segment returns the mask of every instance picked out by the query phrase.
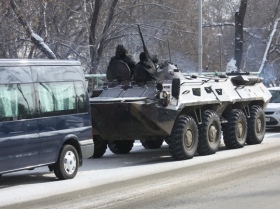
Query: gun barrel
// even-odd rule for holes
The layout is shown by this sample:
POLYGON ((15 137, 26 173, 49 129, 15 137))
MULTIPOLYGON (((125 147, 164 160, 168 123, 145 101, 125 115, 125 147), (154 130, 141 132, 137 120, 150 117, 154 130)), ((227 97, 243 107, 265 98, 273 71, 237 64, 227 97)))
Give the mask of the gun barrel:
POLYGON ((143 35, 141 29, 139 25, 137 25, 138 27, 139 32, 143 46, 144 53, 145 52, 148 56, 149 59, 150 57, 150 56, 147 48, 144 41, 143 35))

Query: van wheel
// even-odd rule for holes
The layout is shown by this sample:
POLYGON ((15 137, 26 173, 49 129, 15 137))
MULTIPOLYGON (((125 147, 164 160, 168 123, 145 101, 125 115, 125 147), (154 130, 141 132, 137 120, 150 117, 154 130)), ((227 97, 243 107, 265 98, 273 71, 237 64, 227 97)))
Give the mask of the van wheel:
POLYGON ((111 151, 115 154, 126 154, 130 152, 133 146, 134 140, 109 140, 108 142, 108 146, 111 151))
POLYGON ((101 138, 103 137, 96 135, 93 137, 94 145, 94 151, 93 158, 99 158, 103 156, 106 151, 107 147, 107 141, 101 138))
POLYGON ((78 169, 79 157, 75 148, 71 145, 64 145, 60 153, 57 161, 54 165, 54 172, 57 177, 58 178, 62 180, 69 179, 71 179, 75 177, 77 173, 78 169))
POLYGON ((246 142, 250 145, 255 144, 259 144, 263 141, 265 133, 266 124, 265 119, 265 115, 261 107, 257 105, 255 105, 250 108, 250 118, 248 118, 248 134, 246 142))
POLYGON ((228 123, 224 125, 223 130, 223 134, 224 142, 227 148, 231 149, 244 147, 246 141, 247 135, 247 121, 244 112, 238 109, 232 109, 228 114, 226 118, 228 122, 228 123))
POLYGON ((216 152, 219 148, 221 137, 221 124, 219 116, 213 111, 211 110, 206 110, 203 114, 202 120, 202 124, 200 125, 199 126, 199 131, 200 135, 199 136, 198 148, 197 152, 201 155, 208 155, 216 153, 216 152))
POLYGON ((177 160, 184 160, 193 158, 197 150, 198 144, 198 129, 197 125, 195 121, 192 117, 182 115, 177 118, 174 125, 172 130, 171 133, 169 141, 169 149, 172 157, 177 160))
POLYGON ((140 140, 140 141, 142 144, 144 148, 149 149, 157 149, 161 147, 162 145, 164 140, 162 139, 157 139, 155 140, 140 140))

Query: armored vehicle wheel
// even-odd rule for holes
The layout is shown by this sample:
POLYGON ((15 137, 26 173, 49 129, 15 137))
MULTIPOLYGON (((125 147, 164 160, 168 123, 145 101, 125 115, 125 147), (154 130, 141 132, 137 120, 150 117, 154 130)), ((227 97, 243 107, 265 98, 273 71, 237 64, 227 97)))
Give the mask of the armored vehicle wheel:
POLYGON ((162 139, 157 139, 155 140, 140 140, 140 141, 142 144, 144 148, 149 149, 157 149, 161 147, 162 145, 164 140, 162 139))
POLYGON ((231 149, 244 147, 246 141, 247 135, 247 122, 246 117, 243 111, 236 109, 232 109, 228 114, 226 118, 228 122, 228 123, 224 125, 223 130, 223 134, 224 142, 227 148, 231 149))
POLYGON ((197 125, 195 121, 192 117, 182 115, 177 118, 173 127, 169 141, 169 148, 171 155, 174 159, 179 160, 192 159, 195 154, 197 150, 198 142, 198 129, 197 125))
POLYGON ((250 118, 248 118, 248 134, 246 142, 251 145, 252 144, 260 144, 263 140, 265 133, 266 124, 265 119, 265 115, 261 107, 257 105, 255 105, 250 108, 250 118))
POLYGON ((126 154, 130 152, 133 146, 134 140, 109 140, 108 142, 108 146, 111 151, 116 154, 126 154))
POLYGON ((198 148, 197 152, 201 155, 208 155, 216 153, 219 147, 221 138, 221 124, 219 116, 213 111, 211 110, 205 110, 203 114, 202 123, 199 127, 199 137, 198 148))
POLYGON ((71 145, 64 145, 60 153, 57 161, 54 165, 53 167, 55 175, 60 179, 62 180, 67 179, 71 179, 75 177, 77 173, 79 164, 79 157, 77 152, 75 148, 71 145))
POLYGON ((103 156, 106 151, 107 147, 107 141, 101 138, 101 136, 96 135, 93 137, 94 139, 93 138, 94 142, 94 151, 93 158, 99 158, 103 156))

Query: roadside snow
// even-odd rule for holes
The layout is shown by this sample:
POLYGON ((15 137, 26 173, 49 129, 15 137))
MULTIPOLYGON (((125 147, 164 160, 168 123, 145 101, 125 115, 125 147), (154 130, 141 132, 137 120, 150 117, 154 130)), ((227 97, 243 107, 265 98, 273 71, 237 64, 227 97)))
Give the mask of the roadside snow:
POLYGON ((233 57, 227 65, 226 70, 227 73, 237 72, 236 61, 233 57))

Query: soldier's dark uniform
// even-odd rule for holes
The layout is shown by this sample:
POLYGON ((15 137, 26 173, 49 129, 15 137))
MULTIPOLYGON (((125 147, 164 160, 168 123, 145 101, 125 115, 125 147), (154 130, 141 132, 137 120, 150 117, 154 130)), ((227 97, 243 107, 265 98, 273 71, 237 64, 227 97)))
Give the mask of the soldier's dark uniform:
POLYGON ((123 45, 121 45, 121 44, 117 46, 115 56, 111 57, 111 59, 109 63, 109 67, 114 61, 119 60, 120 60, 126 63, 130 69, 131 73, 131 77, 133 77, 134 73, 134 68, 135 70, 136 63, 132 56, 127 54, 129 53, 128 52, 123 45))
POLYGON ((135 72, 134 79, 135 81, 140 82, 153 81, 157 79, 156 76, 156 70, 155 66, 151 60, 150 60, 145 52, 142 52, 140 55, 140 60, 137 64, 135 68, 135 72))

